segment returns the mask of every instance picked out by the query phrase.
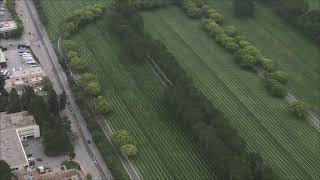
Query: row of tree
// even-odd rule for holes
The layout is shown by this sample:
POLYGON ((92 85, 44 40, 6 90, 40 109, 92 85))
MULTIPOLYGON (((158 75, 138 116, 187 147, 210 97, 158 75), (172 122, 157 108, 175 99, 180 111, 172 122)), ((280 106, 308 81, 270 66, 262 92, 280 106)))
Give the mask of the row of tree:
POLYGON ((75 32, 79 30, 80 26, 82 26, 89 23, 98 18, 103 14, 105 10, 105 6, 101 4, 96 4, 89 6, 85 6, 84 8, 76 10, 69 16, 65 19, 63 26, 63 30, 64 36, 68 38, 68 37, 72 36, 75 32))
POLYGON ((212 103, 195 87, 191 79, 178 63, 175 58, 160 41, 153 40, 149 35, 144 32, 143 20, 135 11, 131 11, 129 4, 122 1, 112 13, 107 14, 107 25, 113 24, 112 29, 133 56, 138 62, 142 62, 147 57, 152 57, 171 80, 173 82, 173 86, 167 89, 164 99, 167 104, 174 115, 177 122, 193 137, 201 144, 203 150, 207 156, 207 158, 216 175, 221 179, 248 180, 253 179, 262 180, 277 179, 272 172, 271 168, 264 163, 260 155, 256 153, 248 153, 245 151, 246 147, 245 141, 240 137, 235 129, 231 127, 228 120, 225 118, 223 113, 214 107, 212 103))
POLYGON ((261 70, 265 73, 266 83, 266 88, 270 93, 272 95, 276 97, 286 97, 288 90, 286 86, 287 82, 287 75, 282 71, 276 69, 272 61, 268 58, 264 57, 260 51, 254 46, 233 26, 223 26, 223 16, 214 9, 207 4, 201 1, 201 3, 197 0, 188 0, 186 1, 182 1, 181 7, 185 10, 186 14, 194 18, 203 18, 203 27, 216 42, 229 51, 233 53, 235 61, 243 68, 249 70, 261 70), (192 4, 197 4, 200 9, 200 12, 198 16, 194 16, 184 7, 189 6, 190 2, 192 4), (281 75, 283 79, 286 78, 286 80, 279 79, 277 75, 281 75))
POLYGON ((261 1, 271 4, 275 12, 286 20, 290 23, 298 27, 299 28, 312 39, 317 43, 320 44, 320 9, 310 8, 309 9, 308 2, 304 0, 268 0, 266 1, 261 1))
POLYGON ((7 0, 6 3, 6 7, 7 7, 9 12, 10 12, 12 18, 13 18, 17 25, 17 29, 15 29, 15 30, 11 32, 11 36, 14 38, 20 38, 24 31, 24 27, 22 22, 17 12, 16 11, 16 1, 14 0, 7 0))
POLYGON ((138 152, 137 144, 135 139, 131 136, 127 130, 118 130, 114 132, 113 135, 112 139, 115 143, 120 149, 122 154, 127 157, 131 158, 136 156, 138 152))

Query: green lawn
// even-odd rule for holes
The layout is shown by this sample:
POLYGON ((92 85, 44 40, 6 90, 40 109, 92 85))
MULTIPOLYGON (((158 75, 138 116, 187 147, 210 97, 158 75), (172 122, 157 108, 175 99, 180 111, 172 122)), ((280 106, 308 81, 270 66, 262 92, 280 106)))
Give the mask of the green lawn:
MULTIPOLYGON (((112 102, 113 112, 107 119, 113 130, 120 129, 127 129, 137 139, 139 151, 138 157, 132 161, 133 165, 143 179, 158 180, 167 179, 180 180, 190 179, 203 180, 214 179, 208 167, 206 160, 200 152, 198 145, 192 142, 177 126, 169 115, 166 108, 161 101, 164 90, 163 85, 159 78, 149 65, 133 63, 133 60, 128 57, 117 41, 105 28, 102 20, 95 24, 89 25, 78 33, 75 38, 81 48, 83 56, 89 61, 90 71, 96 74, 103 88, 103 94, 112 102)), ((58 26, 63 18, 73 10, 84 5, 85 0, 73 1, 59 1, 55 2, 44 0, 45 10, 49 17, 50 21, 49 32, 52 37, 57 37, 59 30, 58 26)))
POLYGON ((309 4, 310 9, 318 9, 320 6, 320 0, 307 0, 308 6, 309 4))
MULTIPOLYGON (((274 98, 268 95, 257 75, 240 69, 234 62, 230 53, 226 52, 201 30, 201 21, 188 19, 178 8, 173 7, 165 10, 144 13, 145 25, 148 32, 165 43, 170 51, 174 54, 184 69, 194 78, 196 85, 203 92, 224 112, 248 143, 248 148, 262 153, 267 163, 271 164, 276 172, 284 179, 319 179, 320 159, 318 155, 320 151, 319 133, 307 122, 293 118, 288 112, 286 100, 274 98)), ((275 38, 278 34, 271 37, 265 37, 265 31, 272 29, 272 25, 265 27, 256 24, 256 27, 242 25, 241 30, 250 37, 251 41, 259 47, 262 51, 284 67, 291 77, 290 89, 295 93, 302 96, 315 105, 319 103, 316 99, 320 92, 316 90, 320 85, 317 79, 319 74, 312 65, 320 54, 312 44, 300 36, 295 37, 296 32, 288 31, 282 34, 292 36, 293 40, 287 37, 288 41, 300 41, 304 46, 296 47, 297 43, 293 44, 287 43, 285 47, 275 38), (300 58, 296 58, 299 49, 304 52, 299 53, 300 58), (258 37, 252 31, 257 31, 258 37), (275 45, 271 43, 277 41, 275 45), (258 32, 262 32, 261 36, 258 32)), ((253 24, 254 20, 249 20, 248 25, 253 24)), ((267 20, 271 17, 263 17, 267 20)), ((285 24, 282 28, 288 28, 285 24)))

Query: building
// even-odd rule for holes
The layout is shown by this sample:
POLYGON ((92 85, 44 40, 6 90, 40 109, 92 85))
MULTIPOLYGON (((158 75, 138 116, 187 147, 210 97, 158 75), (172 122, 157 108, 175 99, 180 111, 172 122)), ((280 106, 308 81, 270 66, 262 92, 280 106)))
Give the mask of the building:
POLYGON ((6 58, 4 52, 3 53, 2 49, 0 49, 0 67, 2 68, 6 68, 7 67, 6 58))
POLYGON ((62 170, 58 172, 49 172, 42 174, 35 171, 34 171, 30 173, 17 174, 18 180, 87 180, 87 179, 83 172, 79 170, 74 169, 70 169, 68 170, 62 170))
POLYGON ((9 36, 10 36, 10 34, 12 31, 17 29, 17 25, 15 21, 3 21, 1 22, 0 23, 0 38, 5 38, 9 36))
POLYGON ((29 166, 28 160, 23 147, 22 142, 30 138, 36 138, 40 137, 40 130, 39 125, 37 125, 32 115, 28 114, 25 110, 24 112, 14 113, 12 114, 0 113, 0 159, 4 160, 9 164, 12 169, 18 170, 22 170, 29 166))
POLYGON ((18 91, 22 91, 26 86, 34 87, 33 88, 41 86, 41 81, 42 83, 44 76, 45 78, 45 74, 43 71, 41 67, 31 67, 33 68, 29 68, 22 70, 17 70, 13 72, 12 73, 9 78, 10 79, 9 83, 10 81, 9 89, 6 90, 10 91, 12 89, 10 88, 14 88, 18 91))

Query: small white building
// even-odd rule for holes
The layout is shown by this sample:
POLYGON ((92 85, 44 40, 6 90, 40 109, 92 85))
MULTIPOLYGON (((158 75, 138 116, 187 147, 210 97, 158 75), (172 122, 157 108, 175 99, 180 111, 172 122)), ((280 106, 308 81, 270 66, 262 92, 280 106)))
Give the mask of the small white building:
POLYGON ((0 22, 0 37, 3 37, 4 38, 10 35, 11 32, 17 29, 17 25, 15 21, 4 21, 0 22))
POLYGON ((32 115, 25 111, 24 112, 14 113, 12 114, 0 113, 0 159, 4 160, 9 164, 12 169, 18 170, 22 170, 29 166, 28 160, 23 147, 22 142, 30 138, 40 138, 40 130, 39 125, 37 125, 32 115))
POLYGON ((1 48, 0 50, 0 67, 2 68, 6 68, 7 66, 6 61, 6 57, 3 51, 2 50, 1 48))

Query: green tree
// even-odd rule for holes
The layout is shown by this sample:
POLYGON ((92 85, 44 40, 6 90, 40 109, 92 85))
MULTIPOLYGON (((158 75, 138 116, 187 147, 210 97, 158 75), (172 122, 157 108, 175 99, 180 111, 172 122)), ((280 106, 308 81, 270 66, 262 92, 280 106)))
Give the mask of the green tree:
POLYGON ((288 80, 288 74, 282 71, 278 70, 279 71, 275 71, 271 73, 271 78, 278 81, 283 84, 287 84, 288 80))
POLYGON ((310 109, 308 105, 302 101, 297 101, 295 102, 290 105, 289 106, 289 111, 294 115, 300 118, 305 118, 310 109))
POLYGON ((101 113, 105 113, 103 114, 110 112, 111 110, 111 106, 106 97, 102 96, 99 96, 96 100, 96 104, 97 110, 101 113))
POLYGON ((54 115, 58 115, 59 113, 59 105, 56 92, 55 92, 53 88, 50 88, 48 91, 48 108, 49 112, 53 114, 54 115))
POLYGON ((135 139, 128 134, 130 133, 126 130, 118 130, 113 133, 113 140, 120 146, 126 145, 127 144, 131 144, 135 145, 136 143, 135 139))
POLYGON ((61 95, 59 97, 59 109, 61 110, 65 109, 67 101, 67 98, 66 93, 64 90, 61 95))
POLYGON ((24 110, 28 110, 32 107, 29 106, 32 104, 30 104, 32 99, 35 95, 33 88, 29 86, 28 86, 26 87, 25 87, 24 91, 21 97, 22 109, 24 110))
POLYGON ((253 17, 255 12, 255 4, 253 0, 233 0, 233 2, 234 12, 237 17, 253 17))
POLYGON ((3 160, 0 160, 0 179, 3 180, 11 180, 11 179, 13 175, 11 172, 11 169, 7 162, 3 160))
POLYGON ((8 93, 4 90, 0 90, 0 112, 3 112, 7 110, 8 102, 8 93))
POLYGON ((21 103, 20 98, 15 88, 13 88, 10 93, 8 99, 7 113, 13 113, 20 112, 21 110, 21 103))
POLYGON ((1 75, 0 76, 0 91, 4 90, 5 82, 6 78, 5 80, 5 76, 1 75))
POLYGON ((75 69, 81 71, 82 71, 87 68, 88 64, 88 63, 84 58, 80 57, 72 57, 70 61, 70 66, 75 69))
POLYGON ((124 156, 129 157, 134 157, 136 156, 138 152, 138 148, 134 145, 130 144, 126 144, 126 145, 121 146, 121 151, 124 156))
POLYGON ((271 79, 267 83, 267 88, 271 94, 272 96, 279 97, 284 97, 286 96, 288 92, 288 88, 279 82, 279 81, 271 79))

